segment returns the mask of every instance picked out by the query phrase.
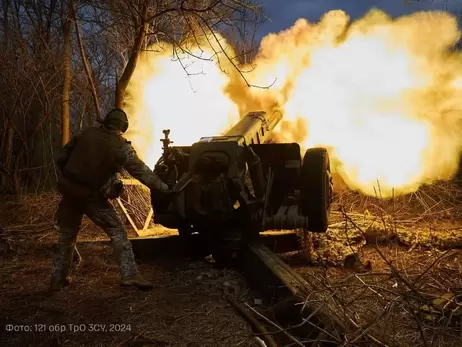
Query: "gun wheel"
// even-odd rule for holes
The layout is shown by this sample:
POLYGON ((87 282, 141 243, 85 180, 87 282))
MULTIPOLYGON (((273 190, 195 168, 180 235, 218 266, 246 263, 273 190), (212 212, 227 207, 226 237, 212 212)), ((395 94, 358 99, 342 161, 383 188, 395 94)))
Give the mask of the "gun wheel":
POLYGON ((307 150, 304 156, 301 171, 301 210, 304 215, 308 217, 308 231, 322 233, 327 231, 330 212, 330 207, 332 199, 333 182, 330 169, 330 159, 326 148, 313 148, 307 150))

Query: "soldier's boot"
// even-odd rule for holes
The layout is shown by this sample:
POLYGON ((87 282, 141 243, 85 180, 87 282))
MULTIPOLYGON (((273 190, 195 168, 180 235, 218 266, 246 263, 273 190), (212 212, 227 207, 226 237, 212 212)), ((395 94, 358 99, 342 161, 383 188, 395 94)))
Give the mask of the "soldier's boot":
POLYGON ((123 278, 120 282, 121 286, 134 286, 139 288, 140 289, 151 289, 153 286, 153 284, 144 278, 140 273, 136 273, 136 274, 123 278))
POLYGON ((56 246, 52 261, 52 273, 50 287, 51 292, 58 291, 67 286, 71 283, 71 268, 74 255, 75 241, 61 240, 61 238, 56 246))
POLYGON ((139 273, 137 265, 135 261, 131 243, 127 238, 125 233, 120 233, 116 236, 112 237, 113 246, 116 257, 120 268, 121 280, 120 284, 123 286, 134 286, 140 289, 150 289, 154 286, 150 282, 143 278, 143 276, 139 273))

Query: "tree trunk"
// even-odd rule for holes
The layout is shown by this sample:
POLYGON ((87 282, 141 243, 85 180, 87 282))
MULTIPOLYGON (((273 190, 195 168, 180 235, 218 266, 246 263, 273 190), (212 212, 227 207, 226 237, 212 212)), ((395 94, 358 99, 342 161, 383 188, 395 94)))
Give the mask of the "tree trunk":
POLYGON ((20 204, 22 201, 22 195, 20 179, 20 174, 19 167, 20 159, 22 155, 24 147, 24 143, 22 143, 16 155, 16 157, 13 166, 12 172, 13 190, 15 201, 16 203, 20 204))
POLYGON ((7 141, 6 149, 6 153, 5 166, 8 171, 11 167, 11 163, 13 155, 14 137, 14 130, 11 119, 6 119, 7 125, 7 136, 6 143, 7 141))
MULTIPOLYGON (((5 161, 3 164, 6 171, 0 174, 0 186, 6 186, 8 177, 7 175, 8 167, 8 157, 11 152, 11 147, 13 136, 12 128, 9 127, 9 123, 5 113, 7 109, 4 109, 3 113, 5 125, 6 141, 6 145, 2 140, 2 145, 0 148, 0 159, 3 153, 3 147, 6 146, 5 161)), ((9 13, 8 15, 9 7, 9 0, 3 0, 2 4, 3 18, 3 26, 4 36, 3 40, 4 48, 5 52, 7 52, 9 47, 9 41, 10 36, 9 32, 9 13)))
POLYGON ((10 173, 11 163, 13 153, 14 137, 14 130, 10 120, 7 118, 5 119, 7 128, 6 137, 5 160, 3 164, 5 172, 2 176, 1 181, 1 185, 6 187, 8 178, 10 178, 9 173, 10 173))
POLYGON ((72 14, 75 25, 76 33, 81 57, 86 73, 87 78, 90 85, 93 97, 95 109, 96 109, 97 115, 98 120, 102 120, 101 112, 99 104, 99 100, 97 90, 93 80, 91 68, 87 60, 78 24, 77 19, 74 1, 71 1, 72 10, 72 14))
POLYGON ((8 14, 10 2, 9 0, 4 0, 2 1, 3 19, 3 24, 4 36, 3 41, 5 49, 9 49, 10 32, 9 13, 8 14))
POLYGON ((67 20, 64 39, 64 76, 63 91, 62 100, 61 123, 61 143, 64 147, 64 145, 69 142, 70 136, 70 99, 71 77, 70 60, 72 47, 71 44, 71 38, 73 21, 70 17, 67 20))
POLYGON ((79 131, 82 131, 83 129, 83 124, 85 116, 87 105, 87 100, 86 96, 85 96, 82 107, 82 111, 79 123, 79 131))
POLYGON ((135 39, 134 46, 132 50, 128 61, 121 77, 117 82, 115 100, 115 107, 119 108, 123 108, 124 104, 125 93, 131 78, 134 72, 141 53, 148 29, 147 16, 147 6, 145 1, 142 9, 141 22, 137 35, 135 39))

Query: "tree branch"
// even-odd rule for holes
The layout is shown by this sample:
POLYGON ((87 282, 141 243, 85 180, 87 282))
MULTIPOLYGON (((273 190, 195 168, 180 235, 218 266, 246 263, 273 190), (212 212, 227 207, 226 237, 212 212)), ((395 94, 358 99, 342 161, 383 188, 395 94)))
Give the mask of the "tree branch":
POLYGON ((81 37, 77 20, 75 7, 74 0, 71 0, 72 14, 75 26, 82 62, 84 66, 86 73, 88 81, 90 85, 93 97, 95 109, 97 116, 98 120, 102 120, 101 112, 99 103, 99 99, 96 87, 93 80, 92 73, 91 69, 86 57, 81 37))

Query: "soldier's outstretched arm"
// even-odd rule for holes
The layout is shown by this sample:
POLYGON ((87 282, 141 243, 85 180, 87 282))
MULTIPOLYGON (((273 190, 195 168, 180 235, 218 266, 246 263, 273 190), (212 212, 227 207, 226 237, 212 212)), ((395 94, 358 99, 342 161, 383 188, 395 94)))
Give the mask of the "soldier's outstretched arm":
POLYGON ((126 160, 124 166, 128 173, 145 185, 151 189, 163 192, 169 192, 169 187, 159 178, 157 174, 150 169, 138 156, 136 152, 131 143, 127 141, 124 147, 125 152, 126 156, 126 160))

